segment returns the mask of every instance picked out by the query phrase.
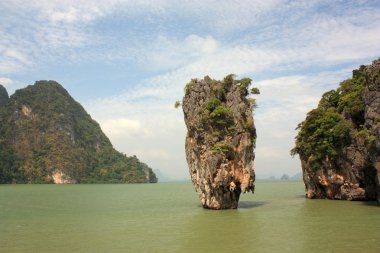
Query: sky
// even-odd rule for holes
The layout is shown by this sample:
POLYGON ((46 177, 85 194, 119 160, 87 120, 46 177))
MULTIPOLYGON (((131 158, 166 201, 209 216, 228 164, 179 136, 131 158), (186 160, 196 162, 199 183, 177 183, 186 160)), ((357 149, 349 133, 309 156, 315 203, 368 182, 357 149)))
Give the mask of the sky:
POLYGON ((326 91, 337 88, 340 82, 352 76, 352 70, 363 64, 369 64, 380 56, 380 1, 320 0, 290 1, 280 0, 199 1, 149 0, 140 1, 118 0, 1 0, 0 8, 0 84, 4 85, 10 94, 38 80, 55 80, 62 84, 100 125, 116 149, 128 155, 134 155, 154 169, 174 180, 189 179, 184 147, 186 131, 182 111, 174 108, 174 101, 182 99, 184 86, 192 78, 202 78, 206 75, 218 80, 231 73, 237 74, 238 78, 250 77, 261 92, 257 99, 258 107, 253 113, 258 136, 255 153, 255 169, 257 178, 279 177, 285 173, 293 176, 301 171, 299 159, 290 155, 296 133, 295 127, 305 118, 308 111, 316 107, 320 97, 326 91))

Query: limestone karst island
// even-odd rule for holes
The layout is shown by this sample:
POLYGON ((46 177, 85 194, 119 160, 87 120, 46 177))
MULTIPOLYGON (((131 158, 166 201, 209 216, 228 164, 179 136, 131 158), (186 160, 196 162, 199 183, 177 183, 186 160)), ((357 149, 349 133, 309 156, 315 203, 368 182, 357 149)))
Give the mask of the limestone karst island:
MULTIPOLYGON (((256 134, 252 113, 256 103, 254 98, 246 98, 249 94, 248 89, 252 79, 246 78, 239 80, 234 80, 234 75, 228 75, 221 81, 214 80, 207 76, 203 80, 193 79, 185 86, 185 94, 182 104, 187 131, 186 142, 186 156, 192 181, 203 207, 211 209, 222 209, 237 208, 240 194, 251 191, 253 193, 255 188, 254 155, 253 150, 255 146, 256 134)), ((251 93, 259 94, 258 88, 252 88, 251 93)))
POLYGON ((107 137, 102 131, 99 126, 83 108, 79 103, 75 101, 61 85, 54 81, 37 81, 34 85, 18 90, 9 98, 6 89, 0 85, 0 183, 146 183, 156 183, 157 179, 152 169, 142 162, 135 156, 129 157, 115 150, 107 137))
POLYGON ((299 131, 296 137, 296 146, 292 149, 292 154, 299 154, 301 162, 307 198, 323 198, 347 200, 380 200, 380 76, 380 57, 370 65, 361 67, 353 71, 352 78, 341 82, 338 89, 329 91, 323 94, 317 108, 309 112, 305 120, 298 127, 299 131))

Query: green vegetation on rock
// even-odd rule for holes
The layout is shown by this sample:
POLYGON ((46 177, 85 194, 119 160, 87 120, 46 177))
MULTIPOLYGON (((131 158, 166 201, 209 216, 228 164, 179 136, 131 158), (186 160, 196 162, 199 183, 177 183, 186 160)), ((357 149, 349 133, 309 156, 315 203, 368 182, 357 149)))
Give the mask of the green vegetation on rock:
POLYGON ((9 103, 0 110, 0 183, 52 183, 56 181, 53 175, 60 174, 60 180, 70 183, 133 183, 156 182, 157 179, 151 169, 145 164, 139 161, 135 156, 129 157, 115 150, 109 140, 104 134, 98 124, 86 112, 80 104, 75 101, 61 85, 54 81, 39 81, 32 85, 17 91, 11 97, 9 103))
MULTIPOLYGON (((252 79, 248 78, 243 78, 240 80, 235 80, 236 74, 229 74, 221 81, 214 80, 208 77, 205 78, 205 81, 211 84, 212 92, 212 96, 206 101, 203 104, 200 108, 199 115, 201 115, 201 119, 205 130, 211 132, 213 137, 217 140, 214 144, 213 152, 217 152, 226 153, 228 149, 226 142, 221 142, 222 139, 229 135, 231 135, 236 131, 236 123, 231 108, 227 106, 226 90, 233 86, 230 85, 235 85, 240 92, 240 95, 243 101, 250 104, 252 111, 257 107, 255 99, 246 97, 249 95, 248 89, 252 82, 252 79)), ((251 132, 252 139, 251 141, 255 146, 256 134, 252 119, 248 117, 242 124, 242 128, 251 132)), ((250 94, 259 94, 259 89, 254 87, 255 88, 250 89, 255 91, 250 94)), ((190 84, 196 80, 192 80, 187 86, 192 85, 190 84)))
POLYGON ((211 98, 210 100, 206 101, 204 110, 203 112, 205 124, 209 124, 214 128, 221 131, 227 131, 234 125, 234 121, 231 109, 229 108, 224 104, 217 98, 211 98))
POLYGON ((342 82, 337 90, 332 90, 324 93, 316 109, 314 109, 307 114, 306 120, 299 124, 297 128, 299 131, 296 137, 296 145, 291 151, 292 155, 298 154, 310 163, 311 167, 316 170, 322 166, 325 161, 328 161, 334 165, 343 148, 351 144, 354 138, 363 138, 369 145, 374 142, 375 137, 370 135, 364 125, 364 111, 365 107, 363 94, 366 87, 365 70, 365 66, 361 66, 358 70, 353 71, 353 77, 342 82))
POLYGON ((213 153, 225 153, 225 154, 231 151, 231 147, 228 143, 222 142, 216 142, 213 147, 212 150, 213 153))
POLYGON ((255 100, 249 97, 249 88, 252 81, 249 77, 237 80, 233 73, 220 80, 216 80, 206 76, 202 79, 192 79, 190 83, 186 85, 185 94, 182 100, 182 108, 187 131, 185 146, 186 157, 189 167, 190 176, 196 190, 204 208, 217 209, 237 208, 240 193, 254 192, 254 186, 255 176, 253 163, 254 159, 254 150, 256 138, 256 129, 254 124, 252 111, 255 107, 255 100))
POLYGON ((174 105, 174 106, 176 109, 180 107, 181 106, 181 102, 177 100, 174 105))
POLYGON ((193 79, 188 83, 186 84, 184 90, 185 94, 187 94, 189 92, 191 85, 196 81, 193 79))

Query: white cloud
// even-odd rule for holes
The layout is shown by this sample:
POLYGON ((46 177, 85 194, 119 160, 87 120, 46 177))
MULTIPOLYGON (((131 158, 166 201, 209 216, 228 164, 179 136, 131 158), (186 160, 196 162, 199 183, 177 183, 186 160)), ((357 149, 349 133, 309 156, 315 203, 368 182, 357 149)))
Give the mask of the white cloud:
POLYGON ((0 77, 0 84, 6 87, 12 84, 13 82, 14 81, 10 79, 5 77, 0 77))
POLYGON ((27 64, 26 65, 30 64, 30 62, 25 55, 17 50, 13 49, 8 49, 3 52, 4 56, 15 60, 23 64, 27 64))
POLYGON ((195 50, 199 50, 200 53, 207 54, 212 53, 216 51, 218 46, 218 42, 211 36, 207 36, 204 38, 201 37, 193 34, 193 35, 188 36, 185 40, 185 44, 187 44, 190 48, 191 49, 195 50))
POLYGON ((259 19, 275 9, 280 4, 287 1, 281 0, 268 0, 264 1, 258 0, 243 0, 221 1, 216 2, 212 0, 204 1, 186 1, 178 2, 178 4, 172 4, 171 12, 189 19, 197 26, 204 26, 218 34, 222 34, 239 31, 244 31, 252 26, 252 24, 258 22, 259 19))
POLYGON ((41 16, 43 12, 50 12, 50 10, 39 6, 48 3, 47 1, 15 1, 1 1, 0 7, 3 11, 0 20, 0 32, 3 38, 0 42, 0 74, 20 73, 20 72, 37 68, 44 63, 54 61, 61 57, 65 58, 70 56, 66 50, 69 49, 80 47, 86 44, 90 37, 80 26, 69 24, 55 24, 45 16, 41 16))
MULTIPOLYGON (((156 70, 164 70, 177 68, 207 55, 211 55, 218 50, 219 42, 211 36, 204 36, 204 37, 192 34, 181 40, 174 38, 170 38, 160 35, 154 41, 140 44, 138 48, 133 51, 133 58, 137 59, 137 62, 145 68, 148 68, 156 70)), ((126 55, 115 55, 111 57, 114 59, 120 59, 126 55)), ((131 52, 127 53, 131 55, 131 52)))
POLYGON ((256 72, 269 67, 277 67, 287 69, 316 64, 333 64, 339 62, 368 58, 379 51, 380 15, 377 9, 353 7, 355 13, 345 5, 343 10, 349 14, 340 16, 321 13, 315 10, 322 1, 314 1, 310 3, 275 0, 269 1, 231 1, 227 2, 203 1, 180 2, 172 1, 139 1, 103 0, 95 2, 86 0, 70 0, 64 1, 52 0, 30 1, 13 0, 0 2, 0 6, 5 10, 0 23, 23 30, 18 34, 9 29, 1 29, 4 25, 0 25, 0 31, 5 39, 0 42, 0 57, 2 47, 7 48, 13 45, 15 51, 22 52, 25 62, 14 61, 10 58, 0 61, 0 71, 4 74, 17 72, 33 65, 62 58, 66 61, 91 61, 95 59, 108 61, 121 60, 128 60, 132 65, 134 61, 150 70, 168 70, 191 64, 193 68, 209 67, 209 69, 224 65, 227 70, 222 72, 256 72), (126 34, 122 33, 105 34, 94 30, 93 23, 116 15, 123 16, 132 26, 136 25, 139 29, 149 28, 149 34, 137 31, 126 34), (180 20, 192 23, 196 27, 208 30, 207 35, 197 35, 195 30, 188 34, 181 32, 180 20), (150 27, 139 27, 143 22, 151 23, 150 27), (192 65, 193 61, 203 64, 192 65), (232 61, 235 67, 228 67, 232 61), (173 30, 165 31, 172 26, 173 30))
POLYGON ((115 0, 97 1, 95 5, 93 1, 83 0, 67 0, 63 1, 55 0, 46 0, 30 1, 26 2, 22 0, 13 0, 11 1, 6 1, 2 4, 5 8, 10 9, 16 8, 22 11, 36 12, 39 19, 56 23, 88 22, 93 20, 113 11, 116 8, 118 8, 118 3, 123 2, 115 0))
POLYGON ((136 136, 145 136, 149 135, 149 132, 145 129, 144 129, 139 121, 126 118, 117 118, 115 119, 109 119, 102 121, 101 122, 101 126, 102 130, 106 133, 106 135, 110 137, 119 138, 120 136, 127 137, 132 135, 136 136))

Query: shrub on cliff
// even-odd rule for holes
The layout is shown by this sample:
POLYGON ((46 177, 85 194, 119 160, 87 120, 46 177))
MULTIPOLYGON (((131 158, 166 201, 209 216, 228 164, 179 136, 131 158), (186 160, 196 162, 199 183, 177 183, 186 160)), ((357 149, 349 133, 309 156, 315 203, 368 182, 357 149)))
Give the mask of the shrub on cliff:
MULTIPOLYGON (((353 71, 353 77, 342 82, 337 90, 332 90, 323 94, 317 108, 311 111, 307 115, 306 120, 299 124, 297 128, 299 131, 295 139, 296 145, 291 151, 292 155, 298 154, 309 162, 314 169, 320 168, 326 159, 333 163, 335 162, 342 148, 350 144, 353 138, 357 137, 359 133, 368 133, 364 125, 364 107, 363 93, 366 86, 365 71, 365 67, 361 66, 358 70, 353 71)), ((369 141, 375 139, 369 133, 365 138, 369 141)))
POLYGON ((335 108, 329 108, 326 110, 319 109, 315 109, 308 113, 306 120, 299 125, 297 129, 300 130, 296 138, 296 147, 291 151, 292 155, 299 154, 304 157, 308 157, 311 166, 317 169, 322 163, 327 156, 333 162, 338 154, 337 151, 350 142, 349 134, 352 127, 349 122, 344 119, 336 110, 335 108))
MULTIPOLYGON (((212 90, 212 96, 206 101, 203 104, 200 108, 199 113, 203 127, 205 130, 210 132, 212 136, 216 137, 218 141, 227 134, 230 134, 234 132, 236 128, 234 120, 233 113, 230 108, 226 106, 226 92, 232 85, 236 85, 240 91, 242 97, 244 101, 250 104, 252 111, 257 107, 256 100, 253 98, 248 98, 249 93, 248 90, 252 83, 252 79, 248 78, 243 78, 239 80, 235 80, 236 76, 235 74, 229 74, 220 81, 209 78, 207 75, 204 80, 209 84, 212 90)), ((242 124, 244 129, 251 132, 253 145, 255 146, 256 135, 252 119, 249 118, 242 124)), ((227 150, 225 143, 216 142, 214 146, 214 152, 226 152, 227 150)), ((191 82, 187 83, 184 90, 187 95, 192 85, 196 84, 198 79, 191 79, 191 82)), ((261 93, 258 88, 252 87, 250 91, 252 95, 257 95, 261 93)), ((176 101, 174 105, 175 109, 181 106, 181 101, 176 101)))

